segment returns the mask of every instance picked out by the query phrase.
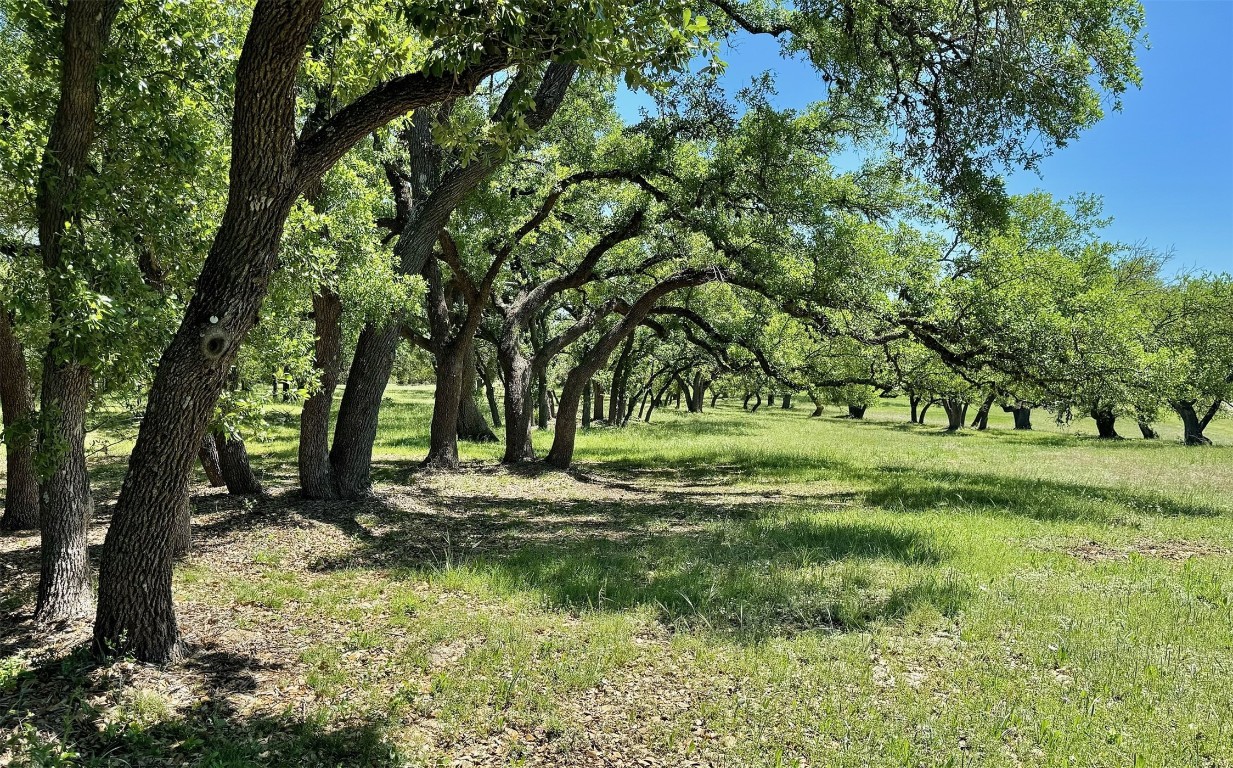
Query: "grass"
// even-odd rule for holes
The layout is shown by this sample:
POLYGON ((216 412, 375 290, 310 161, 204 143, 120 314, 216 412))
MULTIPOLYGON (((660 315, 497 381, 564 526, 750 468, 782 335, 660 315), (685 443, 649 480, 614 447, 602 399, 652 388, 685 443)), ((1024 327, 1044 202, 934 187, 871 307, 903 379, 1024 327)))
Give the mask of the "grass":
MULTIPOLYGON (((861 422, 764 407, 752 416, 727 403, 701 416, 661 409, 655 424, 581 432, 574 473, 502 471, 495 446, 465 445, 463 472, 437 475, 415 469, 427 443, 428 392, 397 387, 383 412, 376 461, 381 497, 361 504, 308 503, 282 491, 253 505, 202 490, 195 504, 196 551, 177 571, 175 586, 183 630, 195 652, 185 663, 161 670, 127 662, 93 663, 79 650, 80 628, 51 643, 15 620, 31 601, 31 578, 8 578, 0 593, 6 624, 0 630, 0 756, 37 764, 382 765, 1233 766, 1233 718, 1228 691, 1233 659, 1233 447, 1233 424, 1213 424, 1214 449, 1184 448, 1167 424, 1163 441, 1097 441, 1090 421, 1062 430, 1040 413, 1033 433, 1012 433, 1008 415, 995 414, 990 432, 944 435, 940 426, 908 426, 904 405, 886 401, 861 422)), ((267 483, 279 490, 294 483, 294 413, 287 407, 264 443, 249 445, 267 483)), ((30 568, 36 538, 0 539, 5 564, 30 568)), ((109 494, 123 464, 99 461, 96 481, 109 494)))

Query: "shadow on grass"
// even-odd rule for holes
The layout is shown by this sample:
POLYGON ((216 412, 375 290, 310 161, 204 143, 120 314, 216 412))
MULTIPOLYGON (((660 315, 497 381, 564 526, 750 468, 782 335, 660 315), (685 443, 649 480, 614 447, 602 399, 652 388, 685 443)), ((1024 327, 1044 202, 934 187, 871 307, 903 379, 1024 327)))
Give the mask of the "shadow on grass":
POLYGON ((11 729, 6 746, 21 765, 121 765, 186 764, 217 766, 320 766, 343 765, 395 766, 407 764, 384 735, 387 723, 370 718, 353 717, 340 726, 310 712, 243 714, 233 703, 232 697, 257 690, 256 672, 270 669, 270 664, 246 655, 212 648, 201 649, 176 668, 155 675, 155 688, 143 688, 143 669, 130 664, 97 664, 83 646, 13 677, 0 676, 0 711, 9 713, 10 722, 0 721, 0 727, 11 729), (193 690, 191 707, 175 710, 160 692, 169 688, 156 685, 167 674, 172 675, 171 691, 182 686, 193 690), (71 761, 66 753, 77 753, 71 761))

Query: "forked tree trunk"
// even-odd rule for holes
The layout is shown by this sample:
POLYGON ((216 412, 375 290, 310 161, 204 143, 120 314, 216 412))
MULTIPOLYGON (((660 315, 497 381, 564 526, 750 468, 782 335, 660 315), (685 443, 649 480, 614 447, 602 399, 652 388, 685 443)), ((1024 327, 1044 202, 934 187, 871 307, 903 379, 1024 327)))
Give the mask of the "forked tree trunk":
POLYGON ((1154 429, 1153 425, 1149 422, 1141 419, 1137 421, 1138 426, 1144 439, 1150 440, 1159 439, 1159 433, 1154 429))
POLYGON ((920 396, 913 395, 909 395, 910 413, 910 419, 911 423, 921 423, 918 410, 921 400, 920 396))
POLYGON ((961 400, 954 398, 943 398, 941 402, 946 413, 948 422, 947 427, 947 432, 957 432, 963 428, 966 409, 966 403, 961 400))
POLYGON ((220 460, 220 465, 225 483, 230 495, 263 495, 264 489, 253 471, 243 439, 236 435, 228 435, 221 432, 215 432, 214 437, 220 460))
POLYGON ((866 411, 867 406, 848 405, 847 407, 848 417, 852 419, 863 419, 866 411))
POLYGON ((996 399, 996 395, 991 394, 983 401, 971 425, 971 426, 979 431, 983 431, 987 429, 988 425, 988 419, 990 410, 996 399))
POLYGON ((1104 408, 1092 410, 1090 415, 1095 420, 1098 431, 1098 437, 1102 439, 1121 439, 1116 431, 1115 426, 1116 416, 1110 409, 1104 408))
POLYGON ((1177 401, 1172 404, 1182 421, 1184 430, 1183 440, 1186 445, 1193 446, 1204 446, 1211 445, 1212 441, 1203 434, 1209 419, 1203 419, 1194 411, 1194 402, 1177 401))
POLYGON ((223 487, 226 483, 221 467, 218 448, 212 436, 207 433, 202 440, 198 455, 199 461, 211 487, 223 487))
POLYGON ((38 479, 34 464, 35 443, 34 402, 32 387, 21 344, 16 336, 7 311, 0 307, 0 413, 3 421, 6 458, 6 480, 4 516, 0 520, 0 530, 36 530, 39 526, 39 502, 38 479))
POLYGON ((333 290, 323 286, 312 298, 315 332, 314 368, 318 371, 319 388, 306 399, 301 412, 298 457, 299 481, 304 498, 323 500, 339 498, 330 462, 329 447, 329 430, 332 405, 340 374, 342 355, 341 299, 333 290))

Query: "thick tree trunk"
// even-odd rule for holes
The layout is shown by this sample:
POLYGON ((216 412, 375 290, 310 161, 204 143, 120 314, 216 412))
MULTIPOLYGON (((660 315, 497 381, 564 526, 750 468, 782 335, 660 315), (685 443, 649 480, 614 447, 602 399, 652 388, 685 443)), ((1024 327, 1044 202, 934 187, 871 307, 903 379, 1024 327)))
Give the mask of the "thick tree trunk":
POLYGON ((1015 430, 1032 430, 1031 417, 1031 408, 1023 405, 1017 405, 1013 406, 1004 406, 1003 410, 1012 413, 1013 417, 1015 430))
POLYGON ((334 394, 338 383, 342 358, 341 298, 333 290, 323 286, 312 298, 315 330, 315 345, 314 366, 319 378, 319 388, 305 400, 301 413, 298 458, 299 479, 302 494, 305 498, 323 500, 336 499, 338 495, 330 462, 329 447, 329 427, 334 394))
POLYGON ((462 370, 462 384, 459 403, 458 426, 458 439, 474 442, 497 442, 497 437, 484 418, 476 402, 477 359, 474 350, 474 340, 467 347, 462 370))
POLYGON ((1141 432, 1143 439, 1152 440, 1159 439, 1159 434, 1154 428, 1152 424, 1144 420, 1138 420, 1137 424, 1141 432))
POLYGON ((219 432, 214 434, 215 444, 219 454, 221 470, 230 495, 259 495, 264 493, 264 489, 252 469, 244 441, 237 435, 229 435, 219 432))
POLYGON ((382 328, 368 325, 361 331, 341 402, 329 457, 338 498, 352 500, 371 496, 371 463, 383 395, 389 381, 401 335, 401 329, 395 321, 382 328))
POLYGON ((962 429, 966 410, 964 401, 953 398, 943 398, 941 402, 946 413, 948 421, 947 428, 947 432, 956 432, 962 429))
POLYGON ((1194 402, 1177 401, 1172 404, 1182 421, 1184 430, 1183 439, 1185 444, 1191 446, 1204 446, 1211 445, 1212 441, 1204 435, 1206 421, 1200 418, 1194 409, 1194 402))
POLYGON ((171 544, 173 557, 181 557, 191 550, 192 537, 191 528, 191 504, 189 495, 186 493, 181 500, 176 511, 176 521, 172 531, 171 544))
POLYGON ((533 446, 531 430, 532 410, 530 401, 532 382, 531 362, 521 353, 516 335, 511 334, 502 338, 498 348, 498 357, 505 376, 505 450, 502 460, 504 464, 519 464, 534 461, 536 457, 533 446))
POLYGON ((1110 409, 1104 408, 1094 408, 1091 412, 1091 416, 1095 421, 1097 426, 1099 439, 1121 439, 1116 431, 1115 426, 1116 416, 1110 409))
POLYGON ((38 479, 34 464, 35 441, 34 402, 32 387, 22 348, 12 325, 7 311, 0 307, 0 414, 2 418, 6 456, 6 481, 4 514, 0 521, 0 530, 34 530, 39 528, 39 500, 38 479))
POLYGON ((775 393, 772 391, 768 393, 766 401, 767 407, 773 407, 775 404, 775 393))
POLYGON ((466 343, 448 345, 437 357, 436 384, 434 395, 434 404, 430 428, 430 442, 428 454, 421 466, 451 470, 459 466, 458 439, 459 407, 463 395, 464 371, 466 360, 466 343))
POLYGON ((866 406, 862 406, 848 405, 847 408, 849 418, 854 419, 863 419, 866 411, 866 406))
POLYGON ((90 570, 88 560, 88 531, 93 508, 84 448, 86 412, 90 397, 90 374, 84 367, 58 364, 50 354, 44 362, 39 452, 55 458, 55 468, 40 484, 41 573, 35 617, 43 623, 56 623, 88 615, 92 605, 90 570))
POLYGON ((207 433, 201 441, 198 458, 204 472, 211 487, 223 487, 226 483, 221 466, 219 452, 212 435, 207 433))
POLYGON ((781 405, 781 409, 786 410, 792 410, 792 392, 785 392, 782 396, 781 405))
POLYGON ((986 430, 988 426, 988 418, 990 410, 996 399, 996 395, 991 394, 983 401, 971 426, 980 431, 986 430))

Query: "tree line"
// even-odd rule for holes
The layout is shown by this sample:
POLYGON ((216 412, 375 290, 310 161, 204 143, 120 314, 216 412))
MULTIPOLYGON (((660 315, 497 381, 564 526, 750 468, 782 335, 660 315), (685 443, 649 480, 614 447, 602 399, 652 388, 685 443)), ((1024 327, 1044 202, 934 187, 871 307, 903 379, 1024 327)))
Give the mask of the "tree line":
POLYGON ((427 466, 456 468, 459 439, 504 440, 504 463, 537 462, 536 430, 556 421, 544 463, 571 466, 578 427, 646 419, 674 393, 699 412, 707 397, 806 393, 818 412, 830 401, 859 416, 875 396, 902 394, 922 411, 939 403, 957 430, 975 404, 978 428, 992 408, 1092 415, 1112 433, 1120 415, 1149 427, 1165 408, 1180 414, 1193 444, 1230 397, 1230 279, 1226 275, 1167 279, 1155 253, 1102 240, 1097 201, 1006 196, 998 173, 1029 166, 1097 121, 1139 77, 1133 54, 1143 12, 1134 0, 957 4, 940 0, 840 0, 826 3, 429 0, 371 0, 328 7, 319 0, 259 0, 250 8, 216 1, 2 0, 0 7, 0 390, 8 465, 4 526, 41 530, 42 562, 36 618, 51 625, 93 613, 96 650, 162 662, 181 653, 170 580, 174 559, 191 547, 188 490, 195 464, 234 493, 261 492, 245 451, 271 399, 300 401, 298 483, 306 499, 354 499, 372 494, 371 458, 386 387, 400 369, 417 366, 435 382, 427 466), (800 111, 778 108, 770 73, 731 94, 720 79, 726 42, 767 35, 819 73, 815 103, 800 111), (137 432, 92 591, 85 539, 92 513, 87 434, 137 432), (638 120, 623 120, 616 104, 627 90, 650 97, 638 120), (865 148, 860 164, 835 164, 853 146, 865 148))

